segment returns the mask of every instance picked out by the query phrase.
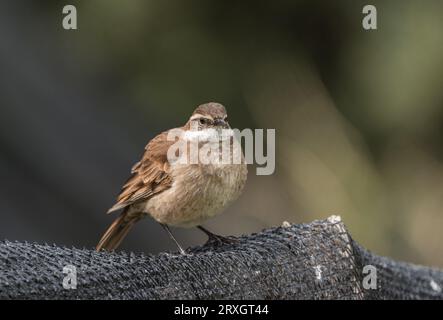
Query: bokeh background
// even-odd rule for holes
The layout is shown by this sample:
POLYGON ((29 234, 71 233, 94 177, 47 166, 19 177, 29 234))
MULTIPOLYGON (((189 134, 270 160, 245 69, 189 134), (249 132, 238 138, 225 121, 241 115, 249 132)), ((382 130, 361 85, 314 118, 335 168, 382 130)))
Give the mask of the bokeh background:
MULTIPOLYGON (((443 2, 426 0, 370 1, 378 9, 378 31, 364 31, 361 25, 364 1, 317 1, 307 0, 269 1, 147 1, 143 0, 37 1, 8 0, 0 2, 0 239, 44 242, 70 246, 93 247, 114 217, 104 214, 114 201, 132 166, 139 158, 147 141, 163 130, 182 125, 196 106, 202 102, 217 101, 227 105, 231 125, 240 128, 276 128, 276 172, 270 176, 256 176, 252 166, 244 195, 222 215, 207 222, 206 226, 216 233, 236 235, 253 232, 288 221, 300 224, 339 213, 356 240, 371 251, 394 258, 443 268, 443 89, 443 2), (73 3, 78 9, 78 30, 65 31, 62 27, 62 7, 73 3)), ((137 225, 122 245, 122 249, 155 253, 176 248, 160 226, 146 218, 137 225)), ((187 246, 204 243, 205 238, 199 230, 174 230, 177 238, 187 246)))

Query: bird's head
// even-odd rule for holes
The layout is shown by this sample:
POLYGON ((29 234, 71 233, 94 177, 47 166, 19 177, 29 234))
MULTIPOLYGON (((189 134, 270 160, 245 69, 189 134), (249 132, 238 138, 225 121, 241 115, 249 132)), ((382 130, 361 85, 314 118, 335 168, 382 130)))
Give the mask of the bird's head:
POLYGON ((221 104, 214 102, 210 102, 201 105, 197 107, 191 116, 188 122, 189 128, 199 131, 209 129, 215 129, 218 131, 222 129, 228 129, 230 128, 229 124, 227 120, 227 113, 225 107, 221 104))

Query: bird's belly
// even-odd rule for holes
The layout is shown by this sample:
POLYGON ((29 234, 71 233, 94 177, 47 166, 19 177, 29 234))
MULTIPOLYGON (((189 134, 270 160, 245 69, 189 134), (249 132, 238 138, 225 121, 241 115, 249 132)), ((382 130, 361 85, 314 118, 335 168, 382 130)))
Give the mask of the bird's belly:
POLYGON ((230 164, 217 166, 211 165, 206 166, 192 165, 182 166, 174 169, 174 182, 171 188, 153 197, 147 201, 145 208, 146 212, 159 222, 173 226, 188 227, 192 227, 200 224, 205 220, 221 212, 223 208, 238 197, 242 190, 246 180, 247 170, 245 164, 230 164))

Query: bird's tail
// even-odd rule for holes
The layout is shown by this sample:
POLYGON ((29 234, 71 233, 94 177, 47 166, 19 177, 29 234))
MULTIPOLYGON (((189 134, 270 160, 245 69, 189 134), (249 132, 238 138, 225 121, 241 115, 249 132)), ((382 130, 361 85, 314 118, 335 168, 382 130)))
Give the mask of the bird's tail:
POLYGON ((115 250, 120 244, 134 224, 142 217, 139 215, 129 214, 127 209, 121 213, 121 214, 110 226, 104 234, 99 242, 96 247, 96 250, 99 251, 103 249, 110 251, 115 250))

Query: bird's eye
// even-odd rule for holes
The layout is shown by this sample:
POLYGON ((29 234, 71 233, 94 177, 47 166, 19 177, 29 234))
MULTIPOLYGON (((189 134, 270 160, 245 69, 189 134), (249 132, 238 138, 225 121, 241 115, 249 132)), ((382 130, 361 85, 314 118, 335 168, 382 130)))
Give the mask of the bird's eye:
POLYGON ((207 119, 205 118, 201 118, 200 117, 199 122, 201 125, 207 124, 207 119))

